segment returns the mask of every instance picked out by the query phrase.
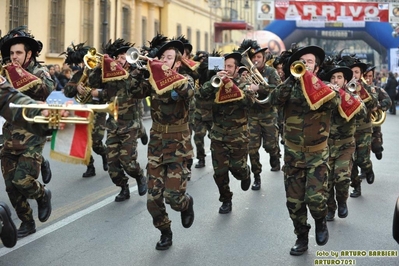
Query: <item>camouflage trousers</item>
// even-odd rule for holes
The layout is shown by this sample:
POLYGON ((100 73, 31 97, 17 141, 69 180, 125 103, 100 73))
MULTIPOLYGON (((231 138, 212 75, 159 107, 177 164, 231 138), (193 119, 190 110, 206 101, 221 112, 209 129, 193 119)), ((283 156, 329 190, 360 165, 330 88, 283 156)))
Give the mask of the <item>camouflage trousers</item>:
POLYGON ((42 155, 44 144, 31 147, 23 153, 19 155, 10 154, 3 151, 1 159, 1 163, 2 173, 4 178, 6 190, 11 203, 15 210, 19 219, 24 222, 34 220, 33 216, 33 212, 27 199, 37 199, 44 195, 44 187, 37 179, 39 175, 43 158, 42 155))
POLYGON ((383 135, 381 130, 381 126, 376 126, 372 128, 374 129, 373 130, 371 144, 371 149, 373 153, 381 153, 383 150, 383 135))
POLYGON ((103 141, 105 133, 106 115, 108 114, 104 113, 96 112, 94 118, 94 124, 92 132, 92 148, 95 153, 101 156, 106 154, 106 149, 104 144, 103 141))
POLYGON ((106 149, 107 157, 107 161, 109 169, 108 172, 110 176, 113 183, 117 186, 125 186, 128 182, 128 178, 125 174, 125 172, 130 176, 134 178, 138 178, 143 175, 143 171, 137 159, 138 155, 137 150, 137 141, 138 129, 132 128, 124 132, 118 132, 118 130, 107 131, 106 149))
POLYGON ((229 170, 237 180, 244 180, 250 177, 250 172, 248 164, 247 166, 248 148, 248 138, 246 138, 241 141, 237 140, 233 142, 225 142, 218 140, 211 139, 211 144, 212 162, 214 170, 214 179, 217 186, 220 194, 219 201, 223 202, 230 201, 232 198, 233 194, 230 189, 229 184, 230 181, 229 176, 229 170))
POLYGON ((250 139, 248 148, 248 152, 250 160, 251 165, 251 169, 254 174, 260 174, 262 171, 262 165, 260 162, 260 158, 259 149, 263 141, 263 147, 267 153, 269 153, 270 157, 274 157, 281 158, 279 143, 278 145, 279 133, 277 123, 277 119, 275 115, 267 117, 261 118, 254 116, 250 116, 248 123, 250 135, 250 139))
POLYGON ((290 217, 293 223, 295 229, 294 233, 298 235, 305 234, 309 231, 310 226, 307 222, 307 206, 309 209, 310 213, 314 219, 320 219, 325 217, 327 213, 326 196, 328 173, 329 175, 329 169, 327 164, 322 164, 314 168, 297 168, 285 164, 283 169, 284 173, 284 180, 286 195, 286 205, 288 209, 290 217))
MULTIPOLYGON (((190 135, 188 134, 179 142, 174 142, 174 147, 169 147, 174 152, 178 152, 176 146, 185 147, 180 156, 173 156, 173 158, 168 158, 166 150, 164 153, 165 156, 159 157, 157 154, 169 146, 166 142, 167 137, 163 138, 161 134, 156 136, 152 135, 148 148, 147 180, 148 178, 147 209, 152 217, 154 226, 160 230, 162 230, 170 227, 171 221, 168 216, 165 203, 170 205, 173 210, 181 212, 188 209, 189 199, 186 195, 186 191, 188 179, 190 172, 188 168, 188 162, 192 155, 192 148, 190 140, 190 135), (159 149, 158 152, 154 150, 159 149)), ((182 134, 180 133, 170 133, 173 134, 182 134)))
POLYGON ((331 170, 328 177, 327 196, 327 201, 328 211, 332 211, 335 212, 337 208, 337 202, 343 203, 347 201, 349 194, 348 192, 350 183, 352 166, 353 166, 353 154, 355 150, 355 144, 354 140, 349 143, 344 144, 339 147, 338 145, 329 145, 329 149, 330 153, 329 158, 329 165, 331 170))
POLYGON ((212 125, 213 121, 202 121, 202 119, 195 119, 194 140, 196 148, 197 154, 197 159, 203 159, 206 157, 204 145, 204 139, 206 135, 206 133, 211 131, 212 125))
POLYGON ((372 163, 370 158, 371 146, 371 133, 357 132, 355 134, 356 148, 354 154, 354 161, 351 174, 351 187, 355 187, 361 184, 361 180, 359 176, 359 172, 358 167, 365 173, 372 171, 372 163))

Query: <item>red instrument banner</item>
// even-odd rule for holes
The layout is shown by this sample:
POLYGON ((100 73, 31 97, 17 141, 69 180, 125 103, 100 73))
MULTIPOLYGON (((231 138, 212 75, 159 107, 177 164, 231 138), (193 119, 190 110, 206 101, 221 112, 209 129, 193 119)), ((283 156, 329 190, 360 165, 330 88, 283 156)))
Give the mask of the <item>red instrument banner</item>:
POLYGON ((286 20, 296 20, 319 21, 355 21, 378 22, 388 22, 389 12, 389 3, 367 2, 338 2, 332 1, 328 2, 308 1, 275 1, 275 19, 286 20))
POLYGON ((17 64, 11 64, 4 67, 7 78, 13 87, 21 92, 27 91, 29 89, 37 85, 42 83, 41 79, 30 73, 17 64))
POLYGON ((340 115, 348 121, 349 121, 361 110, 362 106, 362 102, 357 99, 352 95, 348 93, 345 90, 341 89, 339 91, 341 102, 338 108, 340 115))
POLYGON ((231 79, 227 77, 223 77, 222 80, 222 84, 219 89, 217 93, 216 92, 215 102, 219 104, 224 103, 236 101, 240 100, 244 98, 244 94, 234 83, 231 79))
POLYGON ((307 70, 304 75, 300 78, 302 91, 311 110, 316 110, 326 102, 330 100, 335 97, 336 93, 328 86, 321 81, 317 76, 307 70))
POLYGON ((171 69, 160 60, 149 60, 148 65, 148 69, 150 73, 149 81, 152 86, 155 90, 158 95, 160 95, 164 93, 182 85, 188 81, 186 77, 171 69))

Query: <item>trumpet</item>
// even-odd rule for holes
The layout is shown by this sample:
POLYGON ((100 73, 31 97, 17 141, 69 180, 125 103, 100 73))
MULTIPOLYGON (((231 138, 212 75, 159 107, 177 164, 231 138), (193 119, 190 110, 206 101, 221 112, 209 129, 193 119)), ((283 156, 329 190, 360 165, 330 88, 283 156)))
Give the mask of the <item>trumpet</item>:
POLYGON ((61 123, 68 124, 89 124, 93 123, 94 112, 106 112, 113 116, 116 121, 118 118, 118 100, 116 96, 112 103, 94 105, 90 104, 86 105, 76 104, 67 105, 63 104, 32 104, 22 105, 11 103, 9 105, 10 108, 22 108, 22 115, 25 120, 29 122, 37 123, 41 123, 48 124, 49 128, 54 129, 59 128, 61 123), (84 111, 90 113, 88 117, 73 116, 69 117, 61 117, 60 110, 73 111, 84 111), (36 109, 49 110, 49 116, 36 116, 32 118, 27 116, 27 109, 36 109))
POLYGON ((211 84, 214 88, 219 88, 222 84, 222 79, 226 76, 219 77, 218 75, 214 75, 210 80, 211 84))
POLYGON ((96 48, 92 47, 90 47, 86 55, 84 56, 83 61, 85 65, 88 69, 92 69, 101 64, 101 61, 103 57, 103 54, 97 53, 97 52, 96 48))
POLYGON ((352 79, 352 80, 348 82, 345 86, 348 91, 354 93, 352 92, 356 92, 358 87, 358 83, 356 79, 352 79))
POLYGON ((140 52, 137 48, 133 47, 130 47, 126 52, 126 59, 128 63, 132 64, 136 64, 139 69, 144 69, 146 68, 143 63, 142 61, 147 61, 151 59, 147 57, 140 54, 140 52))
POLYGON ((306 72, 306 67, 302 60, 298 60, 293 62, 290 67, 290 71, 291 75, 292 75, 297 79, 303 76, 306 72))

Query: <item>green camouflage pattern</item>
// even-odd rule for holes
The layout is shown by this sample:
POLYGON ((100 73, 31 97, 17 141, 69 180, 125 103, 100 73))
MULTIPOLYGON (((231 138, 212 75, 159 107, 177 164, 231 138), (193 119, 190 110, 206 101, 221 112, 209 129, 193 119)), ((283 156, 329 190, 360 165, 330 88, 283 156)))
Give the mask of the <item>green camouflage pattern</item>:
MULTIPOLYGON (((383 150, 383 134, 380 126, 373 125, 372 130, 372 136, 371 151, 374 153, 381 153, 383 150)), ((374 86, 378 94, 378 108, 385 112, 389 110, 391 108, 392 102, 389 96, 385 90, 383 88, 374 86)))
POLYGON ((330 170, 328 164, 329 150, 327 145, 327 141, 329 136, 331 119, 331 110, 336 109, 339 103, 339 95, 328 101, 316 110, 311 110, 303 94, 301 86, 299 82, 290 77, 283 83, 277 86, 275 90, 270 93, 270 103, 278 108, 282 108, 284 123, 284 138, 285 143, 290 142, 301 147, 314 146, 326 142, 326 147, 314 152, 310 152, 293 149, 285 145, 284 150, 284 166, 283 166, 286 197, 287 201, 286 204, 297 235, 308 233, 310 227, 307 223, 307 206, 309 209, 310 213, 314 219, 319 219, 324 218, 327 213, 326 195, 328 176, 330 170))
POLYGON ((340 115, 339 111, 336 109, 332 111, 332 115, 329 140, 329 160, 330 172, 328 177, 327 200, 328 211, 332 211, 335 212, 337 208, 337 202, 343 203, 347 201, 351 175, 351 172, 353 164, 353 154, 355 150, 355 141, 354 136, 356 129, 356 121, 355 117, 348 121, 340 115), (344 144, 338 142, 339 141, 348 142, 344 144))
MULTIPOLYGON (((229 170, 237 180, 244 180, 250 177, 250 171, 247 162, 249 138, 249 132, 247 128, 248 122, 248 112, 250 107, 254 102, 254 92, 243 89, 248 85, 244 80, 236 79, 232 81, 244 92, 244 98, 236 101, 224 103, 213 103, 212 113, 213 117, 213 126, 210 133, 211 143, 212 164, 214 169, 214 179, 219 190, 220 195, 219 199, 222 203, 231 200, 233 195, 229 186, 229 170), (225 131, 224 133, 216 130, 215 127, 219 128, 225 131)), ((199 91, 201 97, 208 99, 214 99, 218 89, 213 87, 210 81, 206 81, 199 91)))
MULTIPOLYGON (((27 199, 37 199, 44 195, 44 187, 37 179, 40 172, 40 166, 43 159, 42 152, 46 141, 46 137, 42 135, 37 135, 24 128, 10 122, 6 122, 3 127, 4 144, 0 154, 1 160, 1 165, 3 177, 5 181, 6 189, 9 199, 21 221, 29 221, 33 220, 32 211, 27 199)), ((55 88, 55 84, 48 73, 46 68, 32 61, 26 69, 29 72, 41 79, 43 82, 22 93, 38 101, 45 101, 47 97, 55 88)))
MULTIPOLYGON (((262 165, 260 162, 260 158, 259 149, 263 143, 263 147, 270 157, 281 158, 279 143, 279 134, 277 120, 277 109, 268 102, 264 104, 260 104, 256 102, 250 109, 249 112, 248 123, 250 135, 248 150, 251 166, 251 170, 254 175, 262 173, 262 165)), ((268 97, 271 91, 275 89, 277 85, 281 84, 281 79, 274 67, 265 66, 261 73, 261 74, 268 83, 270 85, 259 85, 258 96, 260 100, 268 97)))
POLYGON ((147 208, 153 220, 153 225, 160 230, 170 227, 171 221, 166 210, 165 203, 170 205, 171 208, 176 211, 184 211, 188 208, 189 199, 186 195, 186 191, 188 178, 191 173, 189 169, 188 165, 193 156, 193 148, 191 142, 191 133, 188 127, 189 119, 189 103, 194 94, 194 84, 193 80, 189 75, 185 75, 188 81, 182 85, 173 90, 179 95, 177 100, 172 99, 170 90, 160 95, 151 86, 149 82, 140 77, 134 78, 131 86, 134 97, 143 98, 150 96, 151 102, 151 116, 153 123, 164 125, 182 125, 187 124, 187 129, 176 132, 168 133, 155 130, 153 126, 150 130, 150 139, 148 144, 147 185, 148 189, 147 198, 147 208))

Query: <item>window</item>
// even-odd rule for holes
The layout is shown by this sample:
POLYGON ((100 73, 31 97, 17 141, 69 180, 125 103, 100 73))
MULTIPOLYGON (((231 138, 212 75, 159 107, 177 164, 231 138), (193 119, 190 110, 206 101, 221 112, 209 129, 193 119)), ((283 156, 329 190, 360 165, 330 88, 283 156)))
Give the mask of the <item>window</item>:
POLYGON ((85 45, 94 46, 94 33, 93 31, 94 23, 93 19, 94 15, 94 0, 84 0, 83 3, 83 18, 82 39, 81 37, 82 42, 85 42, 85 45))
POLYGON ((101 0, 100 3, 100 19, 99 24, 101 25, 100 29, 99 40, 100 42, 99 47, 102 47, 103 42, 104 44, 108 42, 108 39, 110 35, 109 25, 110 13, 110 1, 108 0, 101 0), (106 6, 107 11, 105 14, 105 7, 106 6))
POLYGON ((19 26, 26 25, 28 24, 28 0, 10 0, 9 13, 9 28, 10 30, 15 28, 19 26))
POLYGON ((177 24, 177 35, 175 36, 181 36, 182 34, 182 28, 181 24, 177 24))
POLYGON ((130 41, 131 39, 131 14, 130 7, 123 7, 122 10, 122 38, 126 41, 130 41))
POLYGON ((158 20, 155 20, 154 23, 154 30, 155 34, 159 33, 160 31, 160 25, 158 20))
POLYGON ((197 51, 200 50, 201 50, 201 34, 199 30, 197 30, 196 33, 196 45, 197 51))
POLYGON ((142 42, 143 42, 142 44, 143 46, 146 45, 147 39, 147 19, 146 17, 142 17, 142 42))
POLYGON ((50 5, 50 20, 49 24, 50 28, 49 33, 49 53, 60 53, 64 51, 65 47, 64 39, 65 9, 65 0, 51 0, 50 5))
POLYGON ((191 43, 192 37, 192 31, 190 27, 188 27, 187 30, 187 37, 186 35, 187 40, 191 43))

